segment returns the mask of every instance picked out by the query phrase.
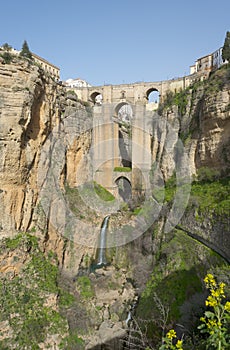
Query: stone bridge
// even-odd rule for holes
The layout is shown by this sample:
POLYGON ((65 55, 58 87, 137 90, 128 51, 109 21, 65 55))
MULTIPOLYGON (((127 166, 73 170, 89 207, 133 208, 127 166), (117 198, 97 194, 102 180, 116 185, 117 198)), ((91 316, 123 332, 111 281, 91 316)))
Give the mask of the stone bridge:
POLYGON ((147 105, 149 101, 149 96, 151 92, 155 91, 159 92, 160 99, 164 99, 165 96, 168 91, 177 92, 184 89, 190 85, 194 76, 185 76, 180 78, 156 82, 139 82, 128 84, 113 85, 109 85, 86 87, 80 87, 68 88, 75 91, 79 99, 86 102, 90 102, 94 104, 109 103, 119 103, 123 102, 131 104, 142 104, 147 105), (100 96, 102 98, 97 98, 100 96))
POLYGON ((93 144, 91 158, 94 180, 103 186, 117 197, 127 201, 136 193, 147 193, 150 186, 149 174, 153 162, 151 148, 152 136, 151 121, 152 111, 156 108, 156 104, 149 107, 149 96, 151 92, 158 91, 160 101, 163 101, 168 91, 177 92, 184 89, 190 85, 192 81, 192 76, 188 76, 181 78, 158 82, 142 82, 130 84, 96 86, 90 87, 72 88, 76 93, 80 100, 93 104, 93 144), (122 168, 129 168, 127 173, 122 168), (119 173, 115 168, 119 167, 119 173), (129 186, 131 189, 129 194, 129 186))

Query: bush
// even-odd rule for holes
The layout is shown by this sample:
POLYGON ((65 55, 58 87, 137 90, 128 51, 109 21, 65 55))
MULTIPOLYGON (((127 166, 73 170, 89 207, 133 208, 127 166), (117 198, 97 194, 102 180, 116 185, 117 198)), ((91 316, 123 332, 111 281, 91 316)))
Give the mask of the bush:
POLYGON ((2 59, 3 58, 5 64, 10 64, 13 59, 13 55, 11 54, 7 51, 6 51, 2 54, 1 55, 2 59))
POLYGON ((220 172, 218 170, 206 167, 200 167, 202 168, 198 169, 198 180, 202 182, 202 181, 209 182, 213 181, 219 178, 220 176, 220 172))

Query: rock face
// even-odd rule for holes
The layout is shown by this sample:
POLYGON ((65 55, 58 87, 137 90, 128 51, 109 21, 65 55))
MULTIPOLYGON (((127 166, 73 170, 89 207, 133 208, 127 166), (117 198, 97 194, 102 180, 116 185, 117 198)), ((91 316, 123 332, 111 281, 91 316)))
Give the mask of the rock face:
POLYGON ((162 121, 157 124, 157 128, 153 128, 153 140, 152 149, 153 159, 160 159, 161 169, 166 179, 170 177, 175 170, 177 143, 182 142, 189 159, 189 165, 191 169, 191 174, 197 174, 197 170, 202 167, 208 167, 218 171, 223 175, 229 171, 229 167, 230 161, 229 157, 230 151, 229 128, 230 111, 229 107, 230 101, 230 84, 228 74, 224 68, 214 73, 207 82, 197 83, 191 89, 181 93, 181 98, 183 98, 185 103, 183 111, 181 111, 180 101, 170 101, 163 110, 162 121))
MULTIPOLYGON (((57 231, 48 218, 49 207, 45 213, 41 205, 40 193, 44 185, 44 174, 46 177, 52 166, 54 171, 58 171, 57 176, 60 188, 64 188, 65 179, 73 186, 86 180, 89 166, 88 160, 86 156, 91 142, 91 128, 92 118, 83 105, 79 103, 74 95, 67 95, 63 88, 54 81, 35 65, 30 65, 27 61, 16 59, 12 64, 0 64, 0 150, 0 189, 1 235, 8 237, 14 235, 16 231, 22 231, 35 230, 42 240, 47 248, 57 252, 60 264, 64 262, 64 253, 68 261, 68 247, 64 246, 64 240, 57 231), (60 147, 53 147, 59 142, 60 147), (58 155, 53 153, 53 150, 58 151, 58 155), (53 164, 49 163, 52 157, 53 164)), ((79 253, 78 265, 82 257, 79 253)))

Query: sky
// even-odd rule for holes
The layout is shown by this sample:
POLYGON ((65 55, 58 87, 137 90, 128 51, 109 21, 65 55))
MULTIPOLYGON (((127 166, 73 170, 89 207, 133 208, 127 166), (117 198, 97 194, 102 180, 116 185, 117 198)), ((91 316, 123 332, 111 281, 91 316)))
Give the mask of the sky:
POLYGON ((60 68, 61 80, 66 80, 70 78, 81 78, 94 85, 133 83, 139 81, 159 81, 183 76, 189 73, 189 66, 195 63, 196 59, 210 53, 223 46, 226 32, 230 30, 230 0, 195 0, 191 1, 183 0, 96 0, 41 0, 37 1, 29 0, 12 0, 1 2, 0 15, 0 45, 7 43, 16 49, 20 50, 25 39, 28 43, 30 50, 54 64, 60 68))

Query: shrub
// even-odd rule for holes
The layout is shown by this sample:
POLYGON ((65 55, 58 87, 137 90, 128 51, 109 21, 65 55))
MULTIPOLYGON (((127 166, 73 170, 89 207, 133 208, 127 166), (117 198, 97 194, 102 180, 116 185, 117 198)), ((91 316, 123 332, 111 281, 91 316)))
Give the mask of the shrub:
POLYGON ((10 64, 13 59, 13 55, 11 54, 7 51, 5 51, 5 52, 1 54, 1 56, 3 59, 5 64, 10 64))

